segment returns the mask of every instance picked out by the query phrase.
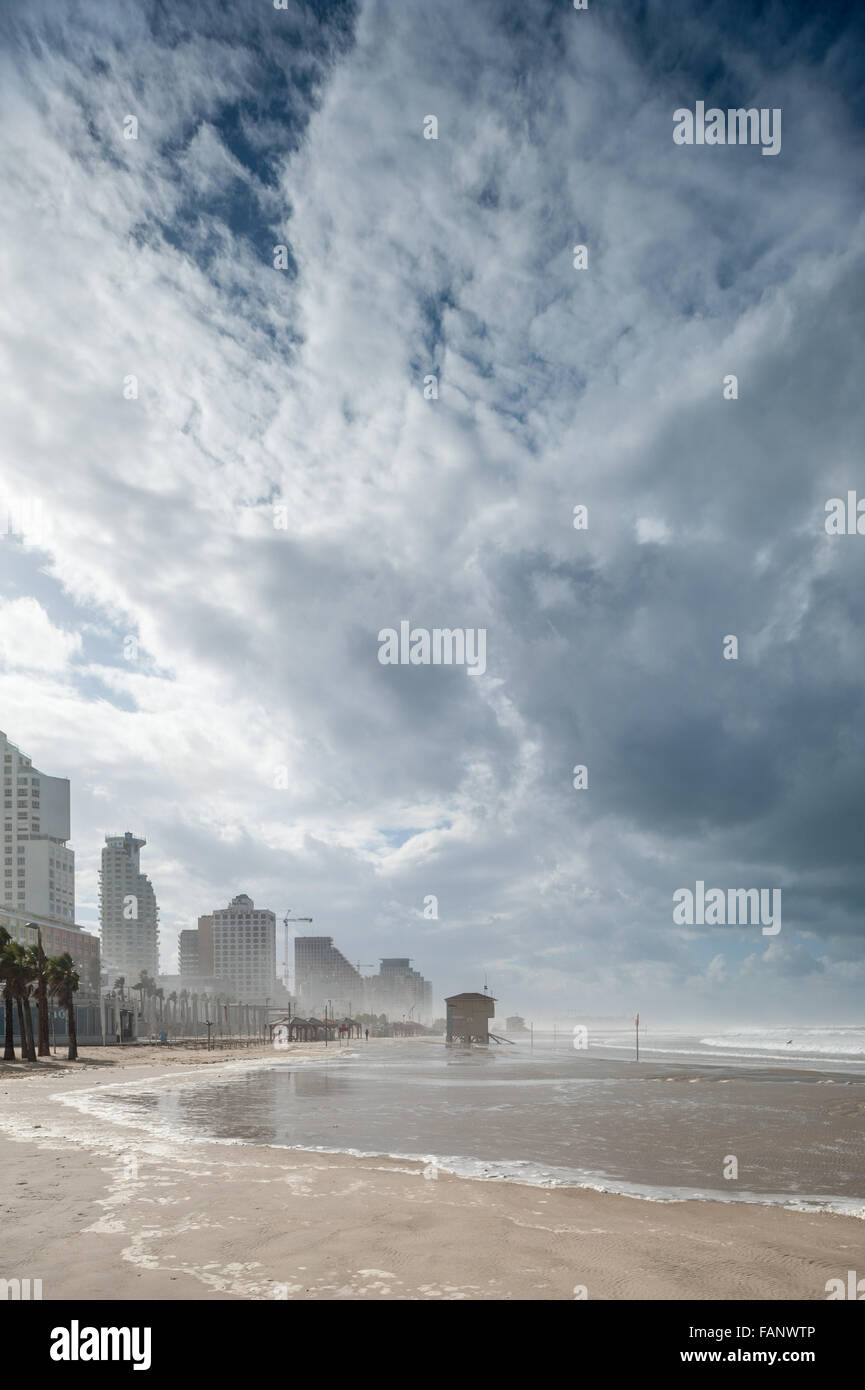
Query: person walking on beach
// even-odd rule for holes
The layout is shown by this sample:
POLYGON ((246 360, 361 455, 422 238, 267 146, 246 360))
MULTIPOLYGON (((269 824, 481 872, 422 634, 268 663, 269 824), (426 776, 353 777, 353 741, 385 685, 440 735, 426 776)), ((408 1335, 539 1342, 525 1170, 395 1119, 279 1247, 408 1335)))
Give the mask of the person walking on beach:
POLYGON ((367 1027, 365 1030, 365 1039, 368 1043, 369 1035, 369 1030, 367 1027))

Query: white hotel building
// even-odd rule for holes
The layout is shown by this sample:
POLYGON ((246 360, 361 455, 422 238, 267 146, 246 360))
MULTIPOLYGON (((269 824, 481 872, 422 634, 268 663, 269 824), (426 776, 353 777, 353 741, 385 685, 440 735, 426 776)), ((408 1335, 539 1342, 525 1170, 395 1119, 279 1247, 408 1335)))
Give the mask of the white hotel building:
POLYGON ((248 894, 240 894, 231 900, 228 907, 212 912, 213 975, 231 982, 240 1002, 261 1003, 268 997, 275 998, 277 991, 276 966, 276 915, 270 910, 257 909, 248 894))
MULTIPOLYGON (((4 854, 0 924, 15 940, 25 945, 37 945, 40 932, 43 948, 49 956, 70 953, 80 976, 80 1005, 98 998, 100 974, 100 939, 75 924, 75 855, 67 845, 70 834, 70 785, 68 779, 50 776, 36 769, 29 758, 0 731, 0 761, 2 765, 4 854)), ((89 1025, 91 1033, 98 1032, 98 1025, 91 1017, 89 1025)), ((82 1012, 82 1038, 88 1025, 82 1012)))
POLYGON ((3 769, 4 839, 3 906, 8 910, 71 925, 75 922, 74 852, 66 846, 70 836, 70 785, 68 779, 49 776, 36 769, 28 758, 0 732, 0 753, 3 769))
POLYGON ((106 837, 106 844, 102 851, 102 865, 100 877, 100 912, 102 935, 103 966, 108 973, 110 986, 119 975, 125 977, 128 988, 135 983, 143 970, 155 979, 158 973, 159 934, 158 929, 158 908, 153 887, 148 877, 140 871, 140 850, 147 842, 127 831, 122 835, 106 837))

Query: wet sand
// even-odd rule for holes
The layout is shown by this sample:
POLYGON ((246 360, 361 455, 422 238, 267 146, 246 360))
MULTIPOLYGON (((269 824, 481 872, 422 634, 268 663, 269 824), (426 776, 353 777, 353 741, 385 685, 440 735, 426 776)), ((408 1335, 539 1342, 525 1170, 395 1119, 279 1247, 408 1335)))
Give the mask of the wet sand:
MULTIPOLYGON (((7 1079, 27 1078, 34 1079, 45 1073, 79 1075, 86 1070, 123 1071, 129 1068, 154 1065, 161 1067, 211 1065, 245 1059, 273 1058, 274 1046, 262 1043, 238 1048, 215 1045, 212 1050, 197 1046, 134 1044, 106 1047, 80 1047, 78 1062, 68 1062, 65 1046, 61 1046, 49 1057, 39 1058, 36 1064, 22 1062, 19 1054, 14 1062, 0 1062, 0 1090, 7 1079)), ((312 1055, 317 1045, 290 1044, 291 1052, 297 1055, 312 1055)))
MULTIPOLYGON (((735 1203, 692 1202, 656 1203, 575 1188, 549 1189, 459 1178, 411 1161, 292 1151, 249 1145, 166 1141, 65 1106, 63 1096, 80 1089, 175 1075, 189 1081, 192 1066, 246 1068, 254 1051, 222 1058, 212 1053, 156 1048, 126 1050, 43 1071, 34 1066, 22 1082, 19 1065, 0 1071, 0 1160, 4 1176, 2 1277, 42 1278, 44 1299, 292 1299, 431 1300, 572 1299, 584 1287, 588 1299, 826 1299, 825 1281, 865 1267, 865 1220, 735 1203)), ((298 1044, 297 1056, 319 1056, 321 1046, 298 1044)))

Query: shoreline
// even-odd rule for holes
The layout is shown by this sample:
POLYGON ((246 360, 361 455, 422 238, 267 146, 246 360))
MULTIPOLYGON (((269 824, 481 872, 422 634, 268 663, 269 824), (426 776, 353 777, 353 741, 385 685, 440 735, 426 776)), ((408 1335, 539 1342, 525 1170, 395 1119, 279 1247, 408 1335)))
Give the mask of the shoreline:
MULTIPOLYGON (((504 1179, 466 1178, 417 1160, 198 1139, 188 1142, 150 1135, 63 1102, 74 1093, 127 1082, 191 1080, 196 1071, 157 1048, 158 1064, 127 1053, 122 1065, 88 1060, 39 1071, 30 1064, 30 1084, 9 1086, 11 1068, 0 1074, 0 1134, 7 1216, 0 1277, 41 1277, 44 1299, 176 1299, 573 1300, 575 1287, 599 1299, 822 1299, 827 1280, 865 1266, 865 1223, 855 1217, 737 1201, 655 1201, 582 1187, 541 1187, 504 1179)), ((273 1059, 271 1047, 226 1054, 192 1053, 201 1063, 233 1068, 273 1059)), ((324 1061, 321 1044, 295 1044, 288 1055, 324 1061)))

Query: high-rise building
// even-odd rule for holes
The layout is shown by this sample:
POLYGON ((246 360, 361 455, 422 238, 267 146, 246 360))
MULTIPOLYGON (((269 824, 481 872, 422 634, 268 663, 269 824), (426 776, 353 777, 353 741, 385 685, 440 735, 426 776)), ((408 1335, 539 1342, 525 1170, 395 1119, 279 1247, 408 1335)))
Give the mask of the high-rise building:
POLYGON ((201 974, 208 976, 213 974, 213 915, 201 915, 198 919, 198 946, 199 968, 201 974))
POLYGON ((295 939, 295 986, 298 1010, 317 1016, 323 1013, 326 1003, 335 1014, 348 1015, 364 1011, 364 978, 333 944, 333 938, 329 936, 300 936, 295 939))
POLYGON ((155 978, 158 973, 158 908, 151 881, 140 869, 140 850, 147 842, 127 831, 122 836, 106 836, 106 844, 102 851, 102 867, 100 877, 100 909, 103 961, 110 978, 123 975, 130 987, 144 971, 155 978))
POLYGON ((199 967, 201 971, 230 981, 240 1002, 262 1002, 268 997, 274 998, 277 992, 276 969, 276 919, 273 911, 256 908, 248 894, 239 894, 225 908, 216 910, 211 914, 212 960, 209 971, 205 971, 202 959, 201 924, 207 922, 207 918, 199 918, 199 967))
POLYGON ((68 779, 50 776, 33 767, 30 759, 0 732, 0 753, 3 769, 4 817, 4 864, 2 902, 8 909, 61 923, 75 924, 74 852, 66 846, 70 836, 70 787, 68 779))
POLYGON ((183 929, 179 935, 179 970, 180 976, 199 976, 199 934, 197 929, 183 929))
POLYGON ((386 1014, 391 1021, 401 1020, 403 1016, 415 1022, 428 1023, 432 1021, 432 984, 417 971, 412 968, 410 958, 382 958, 379 973, 365 979, 369 1012, 386 1014))

